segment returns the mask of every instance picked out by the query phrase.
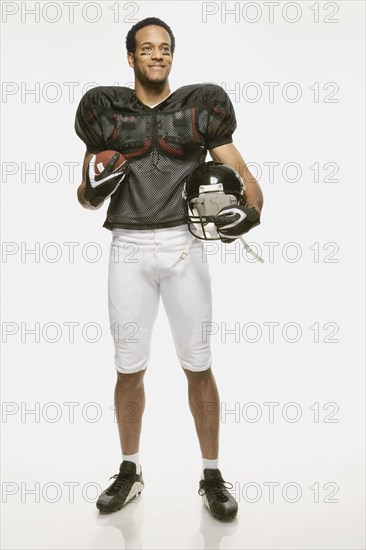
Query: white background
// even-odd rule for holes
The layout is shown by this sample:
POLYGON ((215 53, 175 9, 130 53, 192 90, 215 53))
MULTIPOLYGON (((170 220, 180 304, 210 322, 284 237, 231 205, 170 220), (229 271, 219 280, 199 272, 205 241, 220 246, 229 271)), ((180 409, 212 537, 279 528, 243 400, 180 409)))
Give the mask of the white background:
POLYGON ((364 135, 364 2, 153 2, 74 2, 74 19, 68 2, 2 2, 2 199, 3 281, 2 304, 3 351, 2 358, 2 485, 3 549, 216 548, 287 549, 364 549, 363 451, 364 445, 363 303, 364 135), (141 446, 141 458, 146 486, 140 500, 109 516, 99 517, 94 504, 98 491, 117 470, 121 459, 116 425, 111 410, 114 384, 113 345, 108 329, 107 279, 110 232, 103 228, 106 206, 94 213, 81 208, 76 198, 85 146, 73 131, 74 115, 85 86, 133 83, 133 74, 126 62, 124 38, 134 22, 149 16, 161 17, 172 27, 177 42, 170 82, 172 90, 189 83, 212 81, 229 91, 238 119, 235 143, 258 177, 266 198, 261 225, 249 235, 266 260, 263 265, 251 261, 238 245, 235 256, 218 247, 208 256, 213 280, 215 334, 212 338, 213 366, 222 402, 220 466, 225 478, 233 483, 240 508, 237 521, 223 525, 210 517, 196 494, 202 461, 187 402, 186 380, 180 369, 162 304, 154 330, 152 353, 146 380, 147 400, 141 446), (84 339, 82 329, 90 323, 98 324, 102 336, 94 344, 92 327, 84 339), (24 329, 33 329, 39 323, 39 342, 24 329), (66 323, 77 323, 73 342, 66 323), (66 163, 79 163, 71 178, 66 163), (279 163, 272 179, 267 163, 279 163), (73 262, 66 243, 76 243, 73 262), (272 339, 267 323, 276 323, 272 339), (277 484, 271 499, 268 483, 277 484), (319 182, 314 175, 315 162, 319 165, 319 182), (268 403, 275 403, 273 420, 268 403), (236 327, 237 336, 224 333, 236 327))

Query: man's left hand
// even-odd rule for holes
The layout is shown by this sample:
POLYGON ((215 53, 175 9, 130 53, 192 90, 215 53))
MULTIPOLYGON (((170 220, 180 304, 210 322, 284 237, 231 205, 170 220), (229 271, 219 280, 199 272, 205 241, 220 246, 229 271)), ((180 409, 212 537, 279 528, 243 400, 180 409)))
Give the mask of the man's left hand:
POLYGON ((236 205, 232 206, 227 206, 221 209, 217 216, 223 216, 223 224, 215 222, 219 234, 221 238, 222 242, 230 242, 235 239, 251 230, 254 227, 260 224, 260 215, 254 207, 249 208, 249 207, 241 205, 236 205), (226 224, 225 217, 230 217, 226 224))

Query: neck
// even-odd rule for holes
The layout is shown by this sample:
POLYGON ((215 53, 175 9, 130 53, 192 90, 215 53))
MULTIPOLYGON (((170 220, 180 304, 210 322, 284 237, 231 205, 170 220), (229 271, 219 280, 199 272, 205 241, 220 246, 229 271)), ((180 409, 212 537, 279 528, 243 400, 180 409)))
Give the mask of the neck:
POLYGON ((153 105, 165 99, 170 93, 170 87, 168 81, 166 81, 160 85, 152 86, 151 85, 147 86, 138 81, 135 81, 135 94, 141 102, 147 105, 153 105))

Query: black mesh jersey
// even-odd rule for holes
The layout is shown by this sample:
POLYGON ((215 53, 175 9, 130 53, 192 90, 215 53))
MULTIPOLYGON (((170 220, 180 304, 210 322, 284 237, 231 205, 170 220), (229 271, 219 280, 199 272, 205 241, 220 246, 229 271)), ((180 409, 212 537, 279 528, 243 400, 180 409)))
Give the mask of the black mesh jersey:
POLYGON ((181 87, 172 93, 163 101, 153 108, 145 105, 137 97, 132 89, 125 87, 99 87, 89 90, 80 101, 76 114, 75 131, 86 145, 88 151, 95 154, 103 150, 117 150, 130 160, 130 172, 111 198, 104 225, 108 230, 117 227, 131 229, 150 229, 177 226, 187 222, 187 206, 182 196, 183 184, 186 177, 197 164, 205 161, 207 150, 232 142, 232 135, 236 127, 236 119, 232 104, 226 92, 220 86, 213 84, 196 84, 181 87))

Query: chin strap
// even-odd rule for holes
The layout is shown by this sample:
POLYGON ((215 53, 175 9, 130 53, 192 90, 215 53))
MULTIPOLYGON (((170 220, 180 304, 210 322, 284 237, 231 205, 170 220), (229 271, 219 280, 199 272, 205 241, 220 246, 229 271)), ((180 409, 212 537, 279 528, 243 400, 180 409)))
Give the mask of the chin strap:
MULTIPOLYGON (((175 267, 183 260, 185 260, 192 245, 195 238, 198 238, 194 235, 193 235, 186 245, 184 249, 181 253, 180 255, 174 263, 167 269, 171 269, 175 267)), ((240 235, 239 239, 242 243, 245 250, 261 263, 264 263, 264 259, 255 252, 244 239, 240 235)))
POLYGON ((255 252, 244 239, 244 238, 240 236, 239 239, 242 243, 245 250, 260 262, 263 263, 264 263, 264 259, 255 252))

